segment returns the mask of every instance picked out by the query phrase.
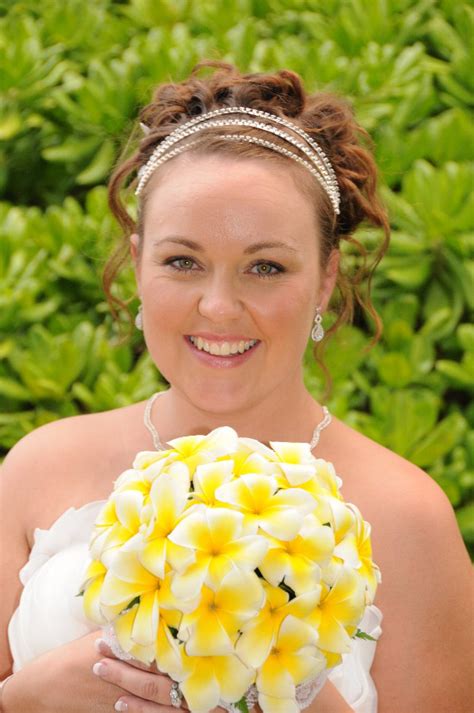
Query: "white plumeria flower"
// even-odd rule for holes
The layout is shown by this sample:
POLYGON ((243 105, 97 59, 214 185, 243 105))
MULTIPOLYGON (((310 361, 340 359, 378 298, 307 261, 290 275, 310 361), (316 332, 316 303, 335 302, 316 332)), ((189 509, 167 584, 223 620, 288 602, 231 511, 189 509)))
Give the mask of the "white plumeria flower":
POLYGON ((181 520, 168 538, 179 546, 190 548, 197 560, 182 573, 176 573, 172 585, 173 591, 177 597, 188 599, 201 590, 203 584, 215 589, 228 572, 236 568, 245 571, 254 571, 260 564, 268 548, 268 542, 264 537, 257 535, 243 535, 243 514, 229 509, 203 507, 202 509, 194 510, 181 520))
POLYGON ((253 525, 256 533, 259 527, 273 537, 286 540, 294 538, 300 529, 303 517, 314 510, 316 502, 310 494, 298 489, 278 489, 278 483, 275 478, 265 475, 245 475, 216 489, 216 495, 219 499, 236 507, 245 515, 247 525, 253 525))

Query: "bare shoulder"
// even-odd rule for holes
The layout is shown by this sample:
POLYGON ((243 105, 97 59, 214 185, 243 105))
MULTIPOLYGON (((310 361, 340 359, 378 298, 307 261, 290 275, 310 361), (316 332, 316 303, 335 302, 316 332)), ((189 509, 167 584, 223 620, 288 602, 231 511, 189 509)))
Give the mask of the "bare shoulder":
POLYGON ((364 506, 374 516, 378 510, 384 510, 384 520, 392 512, 395 525, 400 516, 408 516, 416 514, 420 509, 426 512, 432 507, 437 506, 451 513, 452 508, 443 490, 429 474, 408 460, 355 430, 336 418, 336 423, 329 449, 332 462, 343 481, 342 492, 345 499, 364 506))
MULTIPOLYGON (((23 516, 29 530, 39 527, 48 528, 52 522, 66 507, 77 506, 108 495, 113 479, 128 466, 136 449, 137 439, 144 438, 143 425, 139 415, 143 410, 143 404, 139 403, 130 406, 97 413, 72 416, 48 423, 32 431, 18 441, 8 453, 2 465, 0 481, 2 500, 23 516)), ((141 442, 147 447, 146 437, 141 442)))
POLYGON ((335 465, 343 480, 342 493, 345 499, 359 506, 363 516, 371 525, 371 538, 374 560, 380 568, 383 577, 374 601, 383 614, 382 629, 371 671, 378 693, 378 710, 382 713, 391 713, 397 710, 443 713, 454 710, 467 713, 472 705, 474 675, 471 653, 472 644, 470 631, 472 626, 474 591, 473 569, 457 523, 454 511, 445 493, 429 474, 407 460, 339 422, 338 426, 339 436, 344 436, 348 447, 335 465))

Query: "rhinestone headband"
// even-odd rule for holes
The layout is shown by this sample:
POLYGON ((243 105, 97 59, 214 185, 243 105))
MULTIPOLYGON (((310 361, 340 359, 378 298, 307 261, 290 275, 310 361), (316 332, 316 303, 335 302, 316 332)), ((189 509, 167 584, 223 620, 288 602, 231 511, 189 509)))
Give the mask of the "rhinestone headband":
MULTIPOLYGON (((157 146, 144 166, 139 169, 138 174, 139 179, 135 194, 139 195, 155 170, 164 162, 199 143, 202 139, 187 142, 180 146, 173 146, 180 141, 208 128, 244 127, 256 128, 264 132, 277 136, 302 152, 305 158, 297 154, 294 150, 285 148, 275 142, 250 135, 240 134, 223 134, 218 137, 225 140, 246 142, 264 146, 292 159, 302 165, 315 177, 327 194, 333 206, 335 213, 339 215, 340 194, 335 173, 327 157, 313 138, 301 128, 286 119, 261 110, 245 107, 225 107, 194 117, 173 131, 157 146), (215 120, 213 118, 236 113, 245 114, 258 118, 254 119, 225 119, 215 120), (307 143, 304 143, 285 130, 267 123, 269 122, 288 128, 307 143)), ((149 133, 149 128, 141 124, 143 130, 149 133)))

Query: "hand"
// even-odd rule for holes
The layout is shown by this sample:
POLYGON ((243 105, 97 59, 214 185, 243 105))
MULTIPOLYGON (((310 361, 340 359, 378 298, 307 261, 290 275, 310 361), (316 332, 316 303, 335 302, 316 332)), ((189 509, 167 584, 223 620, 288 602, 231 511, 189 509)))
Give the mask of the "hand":
MULTIPOLYGON (((133 661, 121 661, 116 658, 111 650, 104 641, 99 640, 97 650, 105 656, 93 667, 96 674, 105 681, 112 683, 124 690, 124 694, 119 697, 115 705, 115 710, 130 713, 176 713, 176 711, 190 711, 184 699, 180 708, 173 707, 171 703, 170 694, 172 679, 168 676, 159 672, 154 664, 149 666, 133 661)), ((210 713, 226 713, 223 708, 217 707, 210 713)))
POLYGON ((2 699, 4 713, 92 713, 113 713, 115 702, 124 691, 114 684, 103 681, 92 673, 92 666, 101 658, 94 645, 95 640, 101 635, 99 630, 93 632, 39 656, 27 664, 12 677, 5 686, 2 699))

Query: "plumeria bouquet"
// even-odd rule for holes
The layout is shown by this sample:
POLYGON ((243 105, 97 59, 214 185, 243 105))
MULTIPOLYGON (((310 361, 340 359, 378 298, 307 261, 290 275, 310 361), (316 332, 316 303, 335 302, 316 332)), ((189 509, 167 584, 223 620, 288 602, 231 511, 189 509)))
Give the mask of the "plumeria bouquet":
POLYGON ((296 687, 314 679, 341 662, 343 653, 351 652, 353 637, 372 638, 358 629, 367 605, 373 602, 381 571, 371 559, 370 525, 364 521, 357 507, 344 501, 339 490, 342 483, 331 463, 314 457, 307 443, 271 442, 271 448, 254 439, 240 437, 231 427, 223 426, 205 435, 186 436, 169 441, 169 450, 138 452, 131 467, 116 479, 113 492, 99 514, 90 543, 91 561, 81 588, 86 616, 112 632, 124 654, 146 663, 156 662, 157 668, 178 682, 192 713, 204 713, 223 703, 245 711, 247 702, 256 698, 264 713, 297 713, 296 687))

